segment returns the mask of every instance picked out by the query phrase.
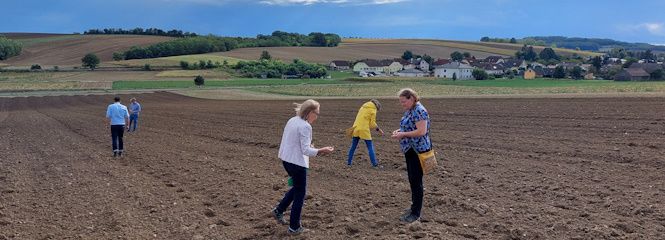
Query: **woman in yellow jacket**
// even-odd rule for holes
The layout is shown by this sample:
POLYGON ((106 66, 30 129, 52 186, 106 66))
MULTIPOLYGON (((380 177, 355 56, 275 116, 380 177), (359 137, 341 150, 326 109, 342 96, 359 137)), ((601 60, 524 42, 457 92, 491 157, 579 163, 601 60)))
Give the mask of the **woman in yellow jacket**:
POLYGON ((381 109, 381 105, 379 101, 375 99, 372 99, 361 106, 354 122, 353 126, 349 131, 352 138, 352 144, 349 150, 347 164, 352 166, 353 156, 360 139, 364 140, 367 146, 371 163, 373 167, 379 167, 378 163, 376 159, 373 147, 370 129, 374 129, 382 135, 385 133, 378 126, 376 122, 376 113, 381 109))

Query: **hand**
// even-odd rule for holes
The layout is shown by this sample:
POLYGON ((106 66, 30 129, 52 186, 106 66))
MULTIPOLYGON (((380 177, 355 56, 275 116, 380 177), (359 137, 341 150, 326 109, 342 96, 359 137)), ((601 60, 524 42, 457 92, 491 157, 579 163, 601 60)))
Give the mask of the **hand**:
POLYGON ((391 137, 395 139, 402 139, 404 136, 403 132, 398 131, 400 130, 397 130, 393 131, 393 132, 391 137))
POLYGON ((319 150, 320 155, 325 154, 332 153, 334 151, 334 147, 330 146, 326 147, 324 147, 320 149, 319 150))
POLYGON ((378 128, 377 129, 377 130, 380 134, 382 137, 384 135, 384 131, 382 129, 378 128))

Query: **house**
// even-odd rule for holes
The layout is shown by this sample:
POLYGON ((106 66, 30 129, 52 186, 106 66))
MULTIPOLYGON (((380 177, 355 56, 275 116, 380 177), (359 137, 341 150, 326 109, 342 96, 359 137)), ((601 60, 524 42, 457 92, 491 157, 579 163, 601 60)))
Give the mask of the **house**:
POLYGON ((580 66, 576 63, 567 62, 564 62, 557 64, 557 66, 561 66, 566 70, 570 70, 577 66, 580 66))
POLYGON ((423 77, 429 74, 427 74, 427 73, 417 69, 406 69, 397 72, 396 75, 402 77, 423 77))
POLYGON ((504 70, 505 70, 504 66, 500 64, 486 63, 477 63, 472 66, 485 70, 488 74, 489 74, 497 76, 500 76, 504 74, 504 70))
POLYGON ((645 70, 646 72, 650 74, 658 70, 664 70, 662 65, 661 64, 653 63, 633 63, 628 67, 631 68, 641 68, 645 70))
POLYGON ((531 69, 527 69, 524 73, 524 74, 523 78, 528 80, 533 79, 535 79, 537 74, 535 70, 531 69))
POLYGON ((484 59, 484 62, 489 63, 499 63, 503 62, 503 57, 499 56, 489 56, 484 59))
POLYGON ((514 59, 510 58, 512 59, 506 59, 501 63, 504 67, 505 69, 516 70, 525 69, 527 68, 527 64, 526 61, 518 59, 514 59))
POLYGON ((592 73, 587 73, 584 75, 584 79, 587 80, 594 80, 595 78, 594 74, 592 73))
POLYGON ((651 75, 644 70, 645 69, 639 68, 627 68, 622 71, 616 74, 614 78, 615 81, 636 81, 649 80, 650 76, 651 75))
POLYGON ((441 78, 453 78, 453 74, 457 79, 464 80, 469 79, 473 79, 472 72, 474 68, 472 66, 458 62, 453 62, 441 66, 434 69, 434 76, 441 78))
POLYGON ((433 67, 436 68, 442 66, 451 62, 451 60, 447 59, 439 59, 435 61, 432 64, 433 67))
POLYGON ((536 77, 554 78, 554 71, 556 70, 549 68, 535 68, 533 69, 536 73, 536 77))
POLYGON ((416 65, 411 62, 412 61, 401 59, 403 58, 395 58, 394 61, 396 61, 403 65, 403 69, 415 69, 416 67, 416 65))
POLYGON ((423 71, 428 71, 429 73, 429 67, 430 65, 426 61, 421 59, 417 59, 414 63, 415 64, 417 69, 419 69, 423 71))
POLYGON ((330 70, 349 70, 351 66, 351 63, 348 61, 338 60, 334 60, 330 62, 329 67, 330 70))
POLYGON ((357 62, 353 67, 353 72, 360 72, 362 71, 369 72, 390 74, 402 70, 403 66, 399 62, 392 60, 379 60, 368 59, 357 62))

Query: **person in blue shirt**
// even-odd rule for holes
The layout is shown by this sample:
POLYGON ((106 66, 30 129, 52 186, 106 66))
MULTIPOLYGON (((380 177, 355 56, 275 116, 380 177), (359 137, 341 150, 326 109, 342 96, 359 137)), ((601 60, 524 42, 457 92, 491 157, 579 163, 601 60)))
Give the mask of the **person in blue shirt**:
POLYGON ((430 136, 430 119, 427 109, 421 104, 417 93, 413 90, 409 88, 404 88, 398 94, 400 104, 405 112, 400 122, 400 129, 393 131, 392 138, 399 140, 402 153, 404 153, 407 167, 408 179, 410 184, 412 204, 410 208, 400 218, 401 221, 409 223, 416 221, 420 219, 423 202, 424 189, 423 184, 423 173, 418 154, 431 150, 432 146, 430 136))
POLYGON ((137 102, 136 98, 131 98, 130 101, 131 102, 129 110, 130 110, 129 124, 127 130, 129 132, 135 132, 138 124, 138 121, 139 115, 142 109, 140 104, 137 102))
POLYGON ((114 157, 118 156, 122 156, 124 150, 123 141, 123 135, 125 128, 129 122, 129 115, 127 107, 120 103, 120 97, 116 96, 114 99, 114 103, 109 105, 107 109, 106 116, 109 125, 111 130, 113 155, 114 157))

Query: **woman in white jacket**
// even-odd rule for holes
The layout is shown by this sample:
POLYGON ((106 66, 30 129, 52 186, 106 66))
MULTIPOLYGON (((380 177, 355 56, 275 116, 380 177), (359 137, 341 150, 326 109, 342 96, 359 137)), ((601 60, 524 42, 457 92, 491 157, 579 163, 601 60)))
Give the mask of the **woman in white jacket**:
POLYGON ((335 149, 332 147, 315 148, 312 144, 312 129, 311 125, 318 119, 320 109, 320 105, 317 101, 309 99, 301 104, 296 104, 296 116, 292 117, 287 123, 285 127, 281 142, 278 156, 282 161, 284 167, 293 182, 293 186, 284 196, 278 205, 272 210, 272 214, 280 224, 286 225, 283 214, 292 202, 288 232, 289 234, 298 234, 306 231, 300 224, 301 213, 306 192, 307 170, 309 167, 309 157, 313 157, 322 154, 330 153, 335 149))

